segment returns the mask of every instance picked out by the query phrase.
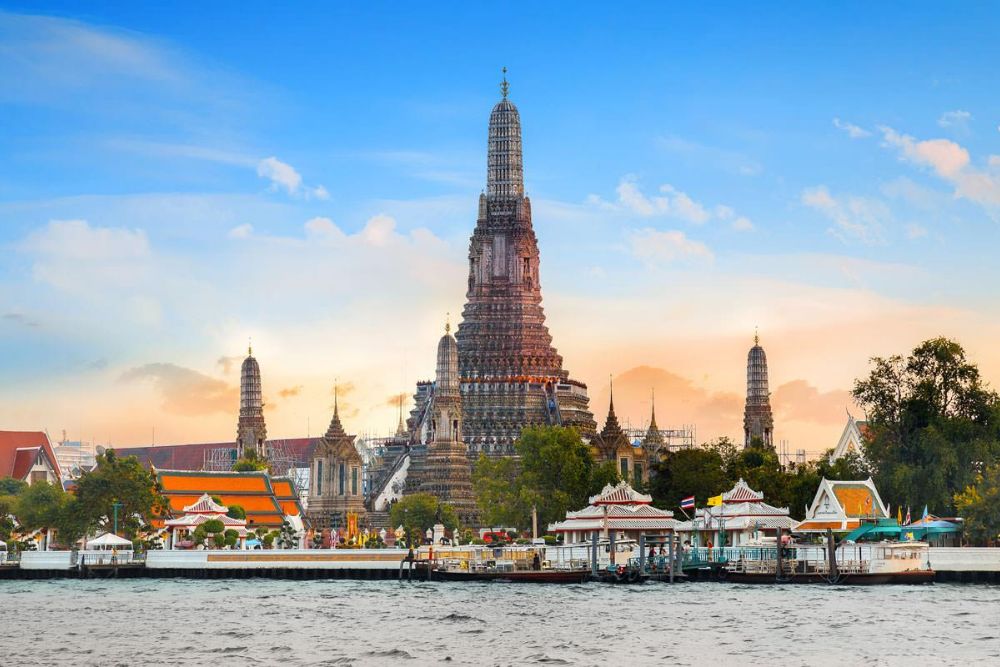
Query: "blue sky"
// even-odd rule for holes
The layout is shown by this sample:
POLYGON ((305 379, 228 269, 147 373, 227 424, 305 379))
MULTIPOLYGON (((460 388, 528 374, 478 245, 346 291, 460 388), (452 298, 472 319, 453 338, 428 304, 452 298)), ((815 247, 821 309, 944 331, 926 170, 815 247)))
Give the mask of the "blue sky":
POLYGON ((230 437, 233 379, 220 359, 238 355, 247 336, 254 336, 273 390, 271 420, 290 436, 326 419, 332 376, 354 385, 357 431, 394 423, 386 398, 428 372, 443 312, 461 309, 464 255, 484 177, 486 121, 505 65, 524 126, 526 178, 543 256, 542 277, 552 332, 572 371, 590 384, 599 414, 608 376, 648 366, 667 375, 637 378, 630 419, 644 419, 646 384, 676 383, 661 409, 677 423, 697 421, 704 437, 735 433, 746 343, 755 324, 769 344, 774 392, 784 386, 789 439, 812 452, 841 425, 846 391, 872 354, 902 352, 937 332, 959 338, 995 379, 1000 371, 995 350, 1000 209, 999 10, 985 2, 956 8, 929 3, 687 7, 654 3, 624 9, 596 3, 437 8, 376 5, 356 9, 247 3, 180 9, 159 4, 103 3, 82 13, 76 3, 14 4, 0 12, 0 212, 0 341, 10 352, 0 363, 1 423, 12 428, 79 429, 79 436, 139 443, 153 422, 174 441, 230 437), (107 407, 127 401, 128 419, 107 407))

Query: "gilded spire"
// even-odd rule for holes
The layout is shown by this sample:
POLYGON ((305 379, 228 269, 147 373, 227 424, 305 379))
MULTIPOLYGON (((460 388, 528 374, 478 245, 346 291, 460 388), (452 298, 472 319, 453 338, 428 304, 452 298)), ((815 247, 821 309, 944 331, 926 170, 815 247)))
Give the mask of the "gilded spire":
POLYGON ((248 336, 248 356, 252 356, 252 338, 248 336))
POLYGON ((503 79, 501 84, 501 88, 502 96, 505 100, 508 96, 509 92, 509 84, 506 78, 507 67, 503 67, 502 70, 503 75, 503 79))
POLYGON ((446 312, 446 318, 445 333, 448 334, 450 333, 450 312, 446 312))
POLYGON ((755 324, 755 333, 754 340, 755 346, 760 344, 759 343, 759 334, 757 326, 755 324))

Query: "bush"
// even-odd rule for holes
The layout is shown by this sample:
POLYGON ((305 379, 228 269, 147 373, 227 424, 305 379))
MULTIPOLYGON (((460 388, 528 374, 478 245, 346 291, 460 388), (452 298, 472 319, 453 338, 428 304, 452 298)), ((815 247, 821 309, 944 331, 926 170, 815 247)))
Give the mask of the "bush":
POLYGON ((542 538, 547 546, 552 546, 558 544, 558 540, 557 536, 553 535, 544 535, 542 538))

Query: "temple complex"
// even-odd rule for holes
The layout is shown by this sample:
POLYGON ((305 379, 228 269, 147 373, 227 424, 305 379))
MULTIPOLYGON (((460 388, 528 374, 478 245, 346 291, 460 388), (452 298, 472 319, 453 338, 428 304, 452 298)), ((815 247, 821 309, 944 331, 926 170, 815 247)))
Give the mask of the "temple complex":
POLYGON ((748 353, 747 368, 747 391, 744 418, 744 444, 746 448, 756 441, 760 441, 764 446, 773 448, 773 418, 769 398, 767 361, 765 351, 759 344, 759 337, 755 332, 754 345, 748 353))
POLYGON ((167 501, 170 518, 184 516, 190 506, 196 505, 205 495, 219 499, 222 506, 230 507, 238 504, 246 513, 247 529, 264 528, 268 530, 280 529, 284 521, 289 521, 297 530, 302 528, 302 509, 289 478, 273 477, 265 471, 230 472, 174 470, 156 469, 155 473, 163 495, 167 501))
POLYGON ((314 452, 310 464, 310 480, 307 506, 309 521, 314 529, 342 528, 347 525, 348 515, 365 516, 364 493, 362 482, 363 461, 354 444, 355 437, 346 433, 340 420, 338 400, 335 393, 334 413, 330 425, 314 452))
MULTIPOLYGON (((641 484, 648 481, 649 462, 651 458, 643 443, 633 444, 620 425, 614 409, 612 385, 607 417, 603 429, 591 439, 591 450, 597 462, 610 461, 615 464, 623 480, 641 484)), ((655 427, 655 412, 650 429, 659 435, 655 427)))
POLYGON ((524 191, 520 112, 508 98, 509 87, 505 76, 501 86, 502 98, 491 111, 488 131, 487 188, 479 197, 478 220, 470 241, 467 301, 455 337, 457 341, 464 438, 472 457, 482 452, 492 456, 513 455, 513 444, 524 426, 550 424, 576 427, 585 437, 593 436, 596 426, 588 406, 587 385, 571 379, 552 343, 541 304, 540 257, 532 222, 530 201, 524 191))
POLYGON ((717 547, 756 543, 764 536, 774 536, 779 528, 787 534, 796 523, 790 516, 789 509, 772 506, 764 502, 764 493, 751 489, 741 477, 733 488, 717 497, 717 504, 713 504, 710 498, 708 507, 697 508, 693 520, 679 523, 676 529, 679 533, 685 533, 693 546, 706 546, 710 542, 717 547))
POLYGON ((236 441, 238 458, 242 458, 252 453, 262 460, 268 459, 267 442, 267 432, 264 418, 260 369, 257 361, 252 354, 251 346, 241 368, 240 410, 238 420, 236 441))
POLYGON ((438 345, 436 381, 434 391, 433 416, 431 422, 433 437, 428 443, 418 490, 433 495, 454 508, 463 526, 479 526, 478 513, 471 481, 471 466, 466 446, 462 441, 462 400, 459 388, 457 341, 450 333, 450 326, 446 326, 446 330, 438 345))
POLYGON ((636 492, 625 480, 615 485, 606 485, 602 491, 589 499, 589 505, 581 510, 567 512, 566 520, 548 525, 549 532, 563 535, 565 544, 571 544, 589 541, 596 532, 600 538, 607 539, 613 533, 617 540, 638 539, 640 535, 670 532, 680 523, 674 519, 673 512, 652 507, 652 496, 636 492))

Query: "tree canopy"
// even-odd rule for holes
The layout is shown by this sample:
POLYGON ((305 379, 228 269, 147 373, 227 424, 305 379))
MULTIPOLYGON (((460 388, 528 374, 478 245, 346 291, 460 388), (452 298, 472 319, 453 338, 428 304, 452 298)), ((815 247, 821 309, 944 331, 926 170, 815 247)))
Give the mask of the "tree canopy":
POLYGON ((982 474, 977 476, 973 483, 954 496, 957 508, 964 520, 966 535, 975 542, 994 545, 1000 537, 1000 463, 989 466, 982 474))
POLYGON ((77 482, 75 494, 83 514, 90 524, 107 532, 112 531, 115 503, 120 503, 118 510, 118 532, 129 538, 134 538, 158 515, 166 510, 166 502, 160 492, 155 475, 144 468, 134 456, 120 457, 111 449, 105 453, 98 455, 96 467, 92 471, 84 473, 77 482))
POLYGON ((441 523, 449 530, 454 530, 458 528, 458 519, 453 507, 445 503, 440 503, 436 497, 428 493, 417 493, 404 497, 392 505, 390 512, 391 526, 401 526, 412 531, 419 531, 421 535, 428 529, 432 528, 436 522, 440 508, 441 523))
POLYGON ((606 483, 616 483, 620 478, 614 464, 607 465, 595 463, 589 448, 575 429, 555 426, 525 428, 515 443, 516 459, 492 459, 480 457, 473 474, 473 483, 483 520, 487 525, 526 528, 530 526, 532 506, 537 509, 539 528, 564 518, 567 511, 579 509, 587 504, 589 496, 598 492, 606 483))
POLYGON ((1000 402, 996 393, 983 383, 976 365, 967 360, 964 349, 956 341, 939 337, 921 343, 905 358, 899 355, 871 360, 872 368, 868 376, 855 382, 853 397, 866 411, 869 429, 864 446, 866 459, 871 463, 875 480, 883 496, 913 506, 927 505, 934 513, 952 514, 957 508, 955 496, 974 484, 979 474, 1000 456, 1000 402))

